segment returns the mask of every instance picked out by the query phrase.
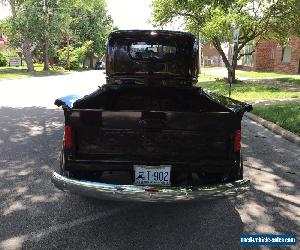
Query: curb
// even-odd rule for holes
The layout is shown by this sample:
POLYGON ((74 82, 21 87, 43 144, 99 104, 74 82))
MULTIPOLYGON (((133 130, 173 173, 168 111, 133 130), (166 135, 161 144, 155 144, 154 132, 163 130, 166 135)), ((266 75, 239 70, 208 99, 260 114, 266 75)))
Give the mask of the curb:
POLYGON ((300 137, 297 135, 277 125, 251 113, 245 113, 245 116, 250 119, 260 124, 271 131, 281 136, 287 140, 299 146, 300 146, 300 137))

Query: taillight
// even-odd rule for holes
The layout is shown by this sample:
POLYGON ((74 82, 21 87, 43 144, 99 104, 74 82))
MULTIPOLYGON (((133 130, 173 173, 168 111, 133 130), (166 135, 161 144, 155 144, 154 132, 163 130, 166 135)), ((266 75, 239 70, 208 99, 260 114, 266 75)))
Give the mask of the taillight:
POLYGON ((69 126, 65 126, 64 137, 64 145, 67 150, 70 150, 72 147, 72 138, 71 127, 69 126))
POLYGON ((234 136, 234 152, 239 152, 241 148, 241 130, 236 130, 234 136))

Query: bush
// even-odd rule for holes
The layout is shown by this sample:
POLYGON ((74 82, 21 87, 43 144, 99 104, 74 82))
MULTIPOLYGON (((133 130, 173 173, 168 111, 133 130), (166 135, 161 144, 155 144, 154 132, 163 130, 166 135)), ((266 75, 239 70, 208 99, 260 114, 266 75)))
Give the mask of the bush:
POLYGON ((14 57, 19 57, 18 53, 15 51, 9 51, 5 53, 5 55, 7 58, 14 57))
POLYGON ((8 60, 5 55, 0 52, 0 67, 3 67, 8 65, 8 60))
POLYGON ((60 64, 61 64, 65 69, 70 70, 68 69, 75 70, 79 68, 80 68, 80 63, 78 59, 78 57, 74 51, 75 51, 73 47, 71 46, 70 45, 68 49, 68 47, 64 47, 63 49, 58 50, 58 56, 60 64), (70 65, 70 69, 68 66, 68 57, 69 55, 70 65))
POLYGON ((81 47, 75 48, 73 46, 65 47, 59 50, 58 51, 58 58, 60 63, 65 69, 69 69, 68 66, 68 56, 69 54, 70 65, 70 69, 75 70, 80 68, 80 64, 85 60, 86 56, 86 55, 92 48, 93 41, 86 41, 81 47))

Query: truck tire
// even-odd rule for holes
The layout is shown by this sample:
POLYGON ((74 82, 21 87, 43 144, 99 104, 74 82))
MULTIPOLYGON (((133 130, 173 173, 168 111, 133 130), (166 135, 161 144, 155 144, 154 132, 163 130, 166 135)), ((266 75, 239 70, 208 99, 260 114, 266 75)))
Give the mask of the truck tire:
POLYGON ((235 181, 243 179, 243 156, 241 151, 240 153, 240 157, 239 161, 237 161, 236 167, 235 165, 229 174, 228 179, 231 181, 235 181))
POLYGON ((70 175, 69 171, 66 171, 65 168, 65 155, 63 147, 62 148, 62 149, 60 153, 60 158, 59 169, 59 173, 64 176, 69 177, 70 177, 70 175))

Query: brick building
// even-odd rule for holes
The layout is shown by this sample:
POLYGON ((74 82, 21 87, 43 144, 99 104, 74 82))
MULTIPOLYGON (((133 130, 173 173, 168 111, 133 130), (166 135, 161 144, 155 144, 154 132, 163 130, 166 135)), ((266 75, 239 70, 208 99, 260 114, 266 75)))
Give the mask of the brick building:
POLYGON ((0 53, 1 51, 4 52, 8 50, 8 41, 4 34, 0 31, 0 53))
MULTIPOLYGON (((262 41, 257 44, 255 52, 251 55, 247 55, 242 57, 238 62, 238 69, 259 71, 266 72, 271 72, 293 74, 300 74, 300 37, 290 37, 290 45, 286 47, 281 47, 277 42, 273 41, 262 41)), ((202 49, 202 66, 224 66, 222 59, 217 50, 211 45, 207 43, 202 49)), ((232 51, 232 44, 226 43, 222 45, 225 55, 231 57, 232 51)), ((253 45, 246 45, 241 53, 248 53, 253 50, 253 45)))
POLYGON ((263 41, 257 44, 255 53, 252 55, 243 57, 238 63, 238 68, 246 70, 262 71, 267 72, 285 73, 290 74, 300 74, 300 37, 291 37, 290 40, 290 46, 285 47, 281 47, 277 42, 273 41, 263 41))
MULTIPOLYGON (((212 44, 206 44, 201 48, 202 60, 202 66, 215 67, 220 67, 225 66, 221 57, 219 53, 212 44)), ((226 43, 222 44, 223 51, 224 51, 227 57, 229 50, 229 43, 226 43)))

